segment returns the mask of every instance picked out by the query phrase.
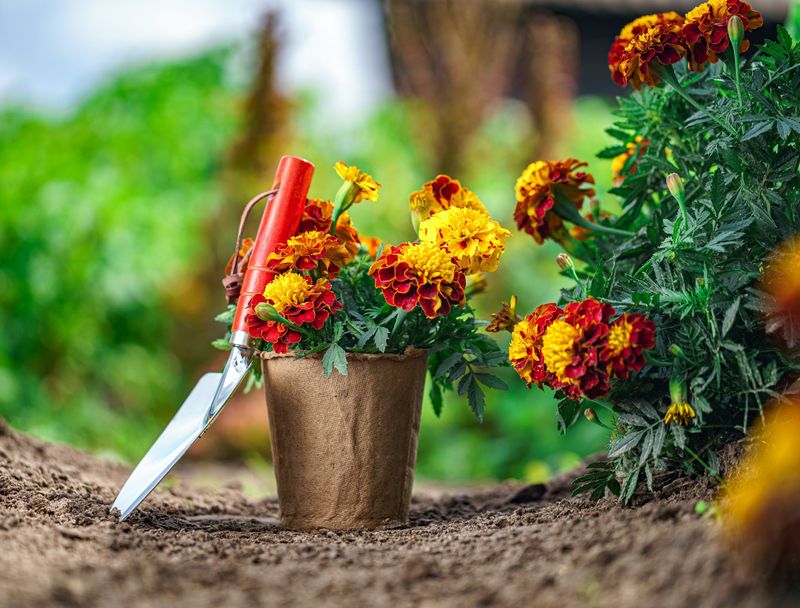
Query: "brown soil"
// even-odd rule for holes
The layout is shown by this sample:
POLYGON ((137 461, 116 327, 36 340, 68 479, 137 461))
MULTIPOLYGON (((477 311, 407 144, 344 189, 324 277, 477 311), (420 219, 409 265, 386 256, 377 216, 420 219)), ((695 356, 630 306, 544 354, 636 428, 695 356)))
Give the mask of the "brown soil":
POLYGON ((563 476, 547 486, 503 485, 456 495, 416 495, 409 525, 380 531, 298 533, 280 529, 276 500, 251 501, 236 490, 200 490, 180 484, 156 491, 126 523, 118 524, 107 509, 129 469, 64 446, 48 444, 11 430, 0 423, 0 606, 226 606, 423 606, 430 607, 495 606, 569 607, 574 606, 775 606, 764 582, 750 581, 734 567, 734 557, 724 549, 717 523, 694 514, 695 501, 712 495, 709 485, 680 479, 664 484, 655 497, 637 496, 634 508, 621 508, 612 499, 596 503, 568 497, 569 479, 563 476))

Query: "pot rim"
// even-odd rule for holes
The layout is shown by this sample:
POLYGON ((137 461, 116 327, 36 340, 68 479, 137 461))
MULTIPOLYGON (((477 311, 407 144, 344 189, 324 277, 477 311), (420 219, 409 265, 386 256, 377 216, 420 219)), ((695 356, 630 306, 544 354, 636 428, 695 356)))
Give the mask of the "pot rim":
MULTIPOLYGON (((420 349, 410 346, 402 353, 371 353, 345 352, 346 360, 390 360, 403 361, 420 358, 427 357, 429 351, 426 349, 420 349)), ((291 352, 287 353, 263 352, 259 352, 256 356, 265 361, 284 358, 305 359, 322 359, 324 352, 322 351, 304 356, 300 356, 296 353, 291 352)))

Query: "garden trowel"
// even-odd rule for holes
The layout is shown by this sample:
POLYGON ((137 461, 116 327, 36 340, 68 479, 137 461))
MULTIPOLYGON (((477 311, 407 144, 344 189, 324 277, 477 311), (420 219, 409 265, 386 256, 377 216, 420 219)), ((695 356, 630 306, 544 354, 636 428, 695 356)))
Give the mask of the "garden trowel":
POLYGON ((243 278, 231 330, 231 352, 222 373, 207 373, 201 378, 162 433, 131 474, 114 502, 112 509, 122 521, 146 498, 189 448, 212 424, 250 369, 254 356, 246 329, 245 316, 249 303, 254 295, 262 293, 273 275, 265 269, 266 259, 279 243, 284 242, 295 233, 301 218, 314 169, 312 164, 302 159, 288 156, 282 158, 279 164, 272 190, 264 195, 268 200, 251 253, 248 266, 243 278))

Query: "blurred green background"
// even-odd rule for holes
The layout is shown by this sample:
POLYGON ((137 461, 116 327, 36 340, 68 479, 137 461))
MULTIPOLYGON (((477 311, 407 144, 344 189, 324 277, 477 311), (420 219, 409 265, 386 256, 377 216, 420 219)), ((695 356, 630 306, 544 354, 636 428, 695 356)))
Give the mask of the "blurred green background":
MULTIPOLYGON (((359 232, 396 243, 413 237, 407 206, 408 194, 445 169, 480 196, 495 218, 514 231, 498 272, 489 276, 489 291, 476 299, 484 319, 512 294, 518 294, 520 314, 557 297, 560 284, 553 246, 540 247, 513 227, 514 183, 519 172, 538 155, 589 159, 601 199, 611 185, 610 162, 592 158, 595 152, 611 143, 603 130, 612 123, 611 98, 579 94, 592 88, 591 81, 531 44, 531 33, 523 33, 512 57, 500 57, 486 67, 487 57, 455 56, 431 72, 451 76, 441 88, 415 85, 415 75, 431 67, 412 53, 414 40, 403 26, 407 10, 424 10, 418 2, 388 4, 383 19, 395 91, 343 120, 331 112, 325 87, 282 87, 274 74, 283 43, 280 11, 253 25, 258 32, 224 45, 213 44, 181 58, 148 60, 104 79, 66 111, 40 110, 30 104, 5 102, 0 111, 0 414, 18 429, 134 461, 142 455, 202 372, 222 364, 208 343, 221 331, 211 316, 225 306, 220 280, 243 202, 270 182, 279 154, 304 156, 318 166, 311 195, 331 198, 339 181, 331 167, 340 158, 371 173, 383 184, 379 203, 357 205, 352 214, 359 232), (544 68, 530 77, 518 67, 525 62, 544 68), (492 80, 506 65, 502 87, 492 80), (458 82, 459 67, 467 67, 468 77, 458 82)), ((485 423, 477 424, 465 403, 450 397, 439 420, 425 404, 419 451, 419 474, 426 479, 458 483, 512 478, 538 482, 603 448, 608 439, 601 429, 583 420, 564 437, 556 431, 554 401, 549 393, 528 389, 507 369, 510 392, 489 395, 485 423)), ((243 459, 257 469, 269 455, 262 395, 250 396, 230 405, 209 448, 198 448, 193 457, 243 459)), ((482 12, 463 17, 462 29, 491 21, 483 38, 520 30, 523 12, 497 16, 492 4, 480 4, 482 12)), ((550 33, 574 46, 580 37, 580 17, 555 16, 550 33)), ((626 15, 615 15, 608 31, 627 21, 626 15)), ((574 47, 573 60, 591 49, 574 47)), ((427 63, 439 61, 435 48, 427 63)))

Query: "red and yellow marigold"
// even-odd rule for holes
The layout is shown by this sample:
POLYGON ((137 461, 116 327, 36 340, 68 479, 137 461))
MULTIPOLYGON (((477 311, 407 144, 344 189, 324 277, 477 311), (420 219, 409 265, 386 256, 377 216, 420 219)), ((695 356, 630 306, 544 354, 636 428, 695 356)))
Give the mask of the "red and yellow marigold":
POLYGON ((419 227, 420 241, 433 243, 444 248, 456 259, 465 273, 470 274, 481 271, 492 272, 497 269, 500 257, 504 250, 506 239, 512 234, 484 212, 476 209, 454 207, 434 214, 422 222, 419 227))
POLYGON ((652 26, 634 36, 621 52, 613 57, 609 54, 609 67, 614 81, 623 87, 629 83, 636 89, 641 89, 642 85, 655 86, 660 82, 658 67, 674 64, 686 55, 686 45, 682 26, 676 23, 664 22, 652 26))
POLYGON ((668 24, 683 25, 684 19, 682 16, 674 12, 661 13, 646 15, 638 18, 624 26, 613 42, 608 54, 608 63, 609 67, 617 65, 621 59, 624 51, 627 46, 633 38, 645 32, 652 27, 661 24, 668 24))
POLYGON ((279 321, 261 319, 256 313, 256 307, 262 303, 270 304, 280 316, 297 327, 309 326, 317 330, 321 329, 329 317, 342 308, 331 288, 330 282, 325 277, 313 282, 311 278, 291 272, 287 272, 274 278, 266 287, 263 294, 255 296, 251 301, 246 319, 249 334, 253 337, 262 339, 272 344, 274 352, 287 353, 289 347, 301 340, 302 334, 295 328, 279 321))
POLYGON ((430 216, 453 207, 458 208, 465 208, 488 212, 476 194, 466 188, 457 180, 445 175, 439 175, 434 179, 425 183, 421 189, 412 193, 409 198, 409 203, 415 226, 430 216))
MULTIPOLYGON (((730 43, 728 35, 728 22, 731 17, 735 16, 740 19, 745 32, 755 30, 763 25, 763 19, 760 13, 752 9, 749 3, 738 0, 710 0, 687 12, 683 32, 688 52, 688 59, 690 70, 701 70, 706 62, 716 63, 718 59, 718 55, 726 50, 730 43)), ((749 41, 744 37, 739 48, 740 52, 745 52, 749 47, 749 41)))
POLYGON ((387 302, 408 312, 419 305, 428 318, 447 315, 454 305, 462 305, 465 300, 465 275, 452 255, 432 242, 404 243, 385 251, 372 265, 369 272, 374 279, 377 288, 381 290, 387 302))
MULTIPOLYGON (((308 199, 297 230, 298 234, 311 231, 330 232, 333 212, 333 204, 329 201, 322 199, 308 199)), ((356 255, 360 247, 360 239, 356 230, 352 227, 350 217, 347 212, 342 212, 339 217, 334 235, 344 247, 348 254, 344 262, 349 263, 356 255)))
POLYGON ((513 333, 514 326, 522 320, 516 314, 517 297, 513 294, 508 302, 503 301, 499 312, 492 313, 491 319, 485 330, 491 332, 509 331, 513 333))
POLYGON ((346 262, 349 256, 347 251, 337 238, 327 233, 314 230, 301 233, 289 238, 287 242, 279 244, 268 258, 266 262, 266 268, 272 272, 278 274, 288 271, 317 271, 332 278, 338 274, 340 269, 346 262))
MULTIPOLYGON (((563 314, 563 310, 553 303, 547 303, 539 306, 530 314, 514 325, 511 341, 509 347, 509 361, 517 373, 529 386, 535 383, 540 389, 544 384, 548 384, 555 378, 546 369, 542 352, 542 339, 548 329, 559 316, 563 314)), ((512 317, 513 311, 510 311, 512 317)))
MULTIPOLYGON (((614 308, 591 297, 582 301, 569 303, 562 309, 552 303, 543 305, 515 325, 509 350, 509 360, 516 371, 527 384, 545 385, 562 392, 571 399, 596 398, 609 392, 611 378, 626 379, 631 372, 640 370, 645 363, 643 351, 654 347, 654 324, 642 315, 626 313, 612 323, 614 308)), ((509 313, 504 310, 498 318, 497 326, 504 326, 509 313)))
POLYGON ((588 164, 571 158, 561 161, 537 161, 529 165, 517 180, 515 189, 517 202, 514 212, 514 218, 519 229, 529 234, 540 244, 546 239, 552 237, 560 240, 565 234, 562 220, 554 210, 557 198, 568 201, 578 209, 582 207, 584 198, 595 196, 594 177, 580 169, 588 164))
POLYGON ((600 354, 600 359, 608 364, 608 372, 621 379, 626 379, 631 371, 639 371, 646 363, 644 351, 655 347, 655 323, 642 314, 625 313, 610 325, 606 345, 600 354))

